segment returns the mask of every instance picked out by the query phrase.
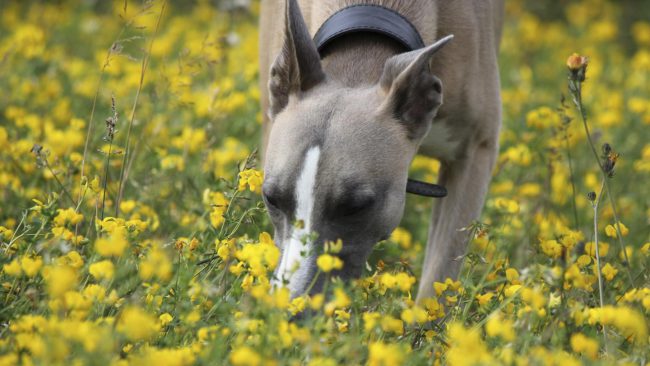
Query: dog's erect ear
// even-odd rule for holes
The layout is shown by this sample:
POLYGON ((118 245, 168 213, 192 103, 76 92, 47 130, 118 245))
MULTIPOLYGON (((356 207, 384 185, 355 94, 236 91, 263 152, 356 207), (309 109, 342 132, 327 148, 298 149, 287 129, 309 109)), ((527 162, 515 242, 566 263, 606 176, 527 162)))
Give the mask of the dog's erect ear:
POLYGON ((429 64, 434 53, 452 39, 454 35, 450 35, 429 46, 421 49, 397 55, 392 57, 386 61, 380 81, 380 87, 388 94, 381 108, 390 113, 406 125, 410 139, 418 139, 425 135, 439 107, 442 103, 442 82, 430 72, 429 64))
POLYGON ((287 104, 290 93, 298 93, 306 91, 318 84, 326 77, 322 69, 318 51, 310 35, 296 0, 287 0, 285 20, 285 29, 284 44, 282 50, 271 67, 269 83, 270 99, 270 115, 275 117, 287 104))

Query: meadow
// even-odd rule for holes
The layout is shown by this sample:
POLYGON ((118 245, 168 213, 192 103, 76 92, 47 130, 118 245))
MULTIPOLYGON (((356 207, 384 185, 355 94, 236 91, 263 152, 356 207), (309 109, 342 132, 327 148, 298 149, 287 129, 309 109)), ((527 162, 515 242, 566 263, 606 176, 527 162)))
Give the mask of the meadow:
MULTIPOLYGON (((62 1, 52 2, 0 1, 0 365, 439 365, 650 365, 650 189, 650 10, 640 2, 595 0, 565 1, 507 0, 500 60, 504 114, 500 155, 482 218, 465 229, 472 241, 459 279, 434 284, 437 297, 414 303, 432 200, 409 196, 403 221, 388 240, 377 244, 362 279, 346 285, 329 274, 338 264, 335 244, 319 259, 320 275, 327 277, 327 293, 290 299, 287 290, 270 292, 269 279, 280 257, 259 191, 263 178, 257 152, 261 134, 257 55, 259 2, 199 0, 191 3, 156 1, 62 1)), ((435 181, 439 162, 419 155, 413 162, 411 177, 435 181)))

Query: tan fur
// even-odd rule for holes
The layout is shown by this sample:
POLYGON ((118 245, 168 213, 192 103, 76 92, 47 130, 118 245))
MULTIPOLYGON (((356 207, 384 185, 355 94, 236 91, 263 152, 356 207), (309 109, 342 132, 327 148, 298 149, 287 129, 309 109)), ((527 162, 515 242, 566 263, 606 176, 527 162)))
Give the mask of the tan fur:
MULTIPOLYGON (((465 254, 467 233, 459 230, 478 218, 482 208, 498 149, 498 137, 501 120, 500 86, 497 59, 501 29, 503 6, 502 0, 322 0, 298 0, 305 22, 312 36, 329 16, 341 8, 351 4, 368 3, 377 4, 394 9, 409 19, 417 28, 426 44, 453 33, 454 39, 431 60, 430 71, 442 81, 444 100, 428 134, 421 142, 418 152, 440 159, 442 163, 439 182, 448 189, 450 195, 435 202, 418 295, 419 300, 433 295, 432 282, 457 277, 461 262, 457 258, 465 254)), ((338 42, 331 47, 322 62, 323 69, 328 76, 328 87, 311 92, 322 94, 321 101, 337 94, 369 93, 368 89, 377 83, 387 60, 398 52, 396 46, 381 36, 349 36, 345 42, 338 42)), ((262 109, 268 110, 268 71, 284 43, 285 0, 262 0, 260 51, 260 78, 262 93, 262 109)), ((367 140, 366 134, 376 134, 380 145, 385 132, 359 126, 356 133, 360 140, 367 140)), ((402 138, 402 148, 395 153, 411 160, 414 149, 419 147, 402 138)), ((369 112, 350 103, 345 110, 336 112, 351 115, 369 112)), ((274 156, 289 156, 291 147, 274 146, 274 156)), ((271 128, 266 118, 263 146, 267 145, 271 128)), ((367 155, 382 156, 370 146, 367 155)), ((289 115, 296 109, 295 105, 282 112, 289 115)), ((267 164, 284 164, 277 160, 267 164)), ((300 99, 289 102, 300 104, 300 99)), ((379 173, 390 174, 394 172, 385 171, 379 173)))

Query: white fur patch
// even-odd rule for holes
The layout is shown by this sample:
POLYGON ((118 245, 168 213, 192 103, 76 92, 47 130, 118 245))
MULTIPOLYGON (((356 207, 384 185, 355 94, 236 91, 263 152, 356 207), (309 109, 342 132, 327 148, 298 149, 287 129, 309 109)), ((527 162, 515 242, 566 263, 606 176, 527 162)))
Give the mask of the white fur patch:
POLYGON ((280 262, 277 273, 277 279, 274 280, 274 286, 278 287, 282 285, 283 279, 289 282, 288 286, 293 296, 304 288, 308 280, 307 275, 308 270, 307 266, 300 264, 304 261, 303 254, 311 249, 309 242, 303 243, 305 236, 311 234, 311 218, 314 205, 314 190, 316 179, 320 154, 320 148, 317 146, 309 149, 306 154, 299 177, 294 190, 296 205, 294 217, 296 221, 302 221, 303 225, 299 228, 294 227, 291 232, 289 242, 284 245, 280 262))

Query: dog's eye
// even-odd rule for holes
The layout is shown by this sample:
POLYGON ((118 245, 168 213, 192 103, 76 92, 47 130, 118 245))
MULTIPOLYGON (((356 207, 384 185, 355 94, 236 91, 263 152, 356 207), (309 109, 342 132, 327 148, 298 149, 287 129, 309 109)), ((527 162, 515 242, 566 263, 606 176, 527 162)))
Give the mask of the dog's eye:
POLYGON ((375 201, 373 197, 369 196, 365 196, 363 197, 357 197, 349 199, 343 201, 336 207, 335 211, 335 215, 342 217, 349 217, 358 215, 366 212, 373 206, 375 201))
POLYGON ((265 203, 268 208, 273 209, 279 209, 279 199, 273 195, 269 195, 263 192, 262 196, 265 203))
POLYGON ((269 209, 280 209, 281 199, 277 189, 268 181, 263 184, 262 190, 262 197, 264 202, 269 209))

